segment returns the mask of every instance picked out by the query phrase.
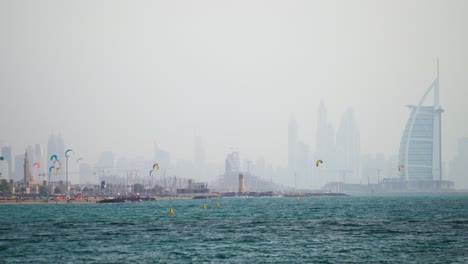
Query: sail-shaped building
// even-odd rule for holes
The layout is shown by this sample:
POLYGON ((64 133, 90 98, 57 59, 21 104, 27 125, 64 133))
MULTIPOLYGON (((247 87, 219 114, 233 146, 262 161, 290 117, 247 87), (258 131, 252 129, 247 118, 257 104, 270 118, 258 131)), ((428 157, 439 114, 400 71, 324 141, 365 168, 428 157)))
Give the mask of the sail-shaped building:
POLYGON ((448 182, 442 182, 442 155, 441 148, 442 144, 441 135, 441 115, 443 111, 439 103, 439 71, 437 66, 437 77, 431 84, 417 105, 408 105, 411 112, 402 136, 400 145, 398 167, 400 179, 403 180, 406 189, 418 189, 422 190, 448 188, 448 182), (431 92, 433 96, 433 102, 425 102, 431 92))

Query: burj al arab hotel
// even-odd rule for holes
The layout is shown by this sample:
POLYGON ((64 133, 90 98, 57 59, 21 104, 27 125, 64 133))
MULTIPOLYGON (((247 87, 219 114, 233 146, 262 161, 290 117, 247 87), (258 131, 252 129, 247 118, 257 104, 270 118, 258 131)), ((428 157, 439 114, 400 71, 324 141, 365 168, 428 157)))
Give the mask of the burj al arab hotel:
POLYGON ((405 183, 405 189, 416 189, 423 190, 449 188, 450 183, 446 181, 442 182, 442 158, 441 149, 442 145, 441 134, 441 115, 443 112, 439 102, 439 66, 437 61, 437 77, 431 84, 417 105, 408 105, 411 112, 402 136, 400 144, 398 166, 400 179, 405 183), (432 92, 433 98, 433 104, 425 101, 432 92))

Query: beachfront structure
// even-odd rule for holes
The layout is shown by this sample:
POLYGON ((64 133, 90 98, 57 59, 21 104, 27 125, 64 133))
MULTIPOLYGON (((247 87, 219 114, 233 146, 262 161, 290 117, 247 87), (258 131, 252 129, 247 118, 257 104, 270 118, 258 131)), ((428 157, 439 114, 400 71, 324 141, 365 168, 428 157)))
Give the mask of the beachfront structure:
POLYGON ((241 172, 239 175, 239 188, 238 192, 241 193, 245 193, 244 177, 244 176, 241 172))
POLYGON ((191 194, 208 194, 210 191, 209 187, 208 189, 208 184, 204 182, 195 182, 191 179, 189 179, 187 188, 183 188, 177 189, 177 193, 178 195, 191 194))
POLYGON ((442 181, 441 143, 441 114, 443 111, 439 104, 439 71, 437 65, 437 78, 431 84, 417 106, 412 105, 408 106, 411 112, 402 136, 400 145, 398 169, 400 178, 407 182, 419 182, 442 181), (434 98, 433 105, 423 106, 427 97, 432 90, 434 98))

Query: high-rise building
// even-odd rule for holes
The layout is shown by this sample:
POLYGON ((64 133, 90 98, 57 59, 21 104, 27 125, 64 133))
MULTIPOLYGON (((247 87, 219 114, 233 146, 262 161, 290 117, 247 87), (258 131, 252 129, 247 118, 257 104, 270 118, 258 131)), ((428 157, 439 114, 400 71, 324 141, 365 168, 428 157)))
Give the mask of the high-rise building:
POLYGON ((253 172, 256 175, 263 178, 267 176, 266 171, 266 164, 264 159, 263 158, 259 158, 255 163, 255 164, 253 172))
POLYGON ((9 172, 8 162, 5 160, 3 156, 0 156, 0 180, 6 180, 8 181, 10 179, 9 172))
POLYGON ((400 178, 406 181, 423 181, 442 180, 441 143, 441 114, 443 111, 439 104, 439 76, 437 72, 437 77, 432 83, 424 95, 419 102, 417 106, 409 105, 411 111, 410 116, 405 127, 401 140, 399 154, 399 163, 398 165, 400 178), (427 106, 423 105, 428 95, 433 90, 434 100, 433 105, 427 106))
POLYGON ((158 163, 159 164, 161 168, 166 168, 170 167, 170 153, 160 148, 158 144, 155 141, 154 146, 154 162, 158 163))
POLYGON ((354 111, 350 106, 343 115, 337 130, 336 137, 336 147, 337 165, 339 180, 348 183, 361 183, 360 172, 360 158, 361 154, 360 145, 360 136, 358 127, 355 118, 354 111))
POLYGON ((79 168, 79 178, 80 184, 97 184, 97 181, 94 180, 94 177, 92 169, 90 165, 86 163, 80 163, 79 168))
POLYGON ((97 164, 97 167, 101 168, 108 171, 112 171, 114 168, 114 154, 110 151, 104 151, 106 152, 102 152, 97 164))
POLYGON ((296 158, 297 150, 298 134, 298 130, 297 123, 293 116, 291 115, 288 126, 288 169, 293 173, 296 169, 296 158))
POLYGON ((59 153, 57 151, 56 136, 52 133, 51 133, 48 140, 47 147, 47 155, 46 160, 49 161, 49 160, 52 155, 59 155, 59 153))
POLYGON ((454 181, 456 189, 468 189, 468 137, 464 137, 459 139, 458 140, 458 150, 457 154, 450 164, 449 176, 449 180, 454 181))
POLYGON ((240 167, 240 162, 239 153, 237 152, 233 152, 228 154, 225 160, 225 164, 224 183, 224 187, 228 190, 232 191, 236 191, 237 187, 238 176, 240 172, 241 168, 240 167))
POLYGON ((333 126, 329 123, 326 109, 325 104, 321 100, 319 107, 317 115, 316 148, 315 156, 315 160, 319 159, 324 161, 324 164, 321 165, 320 169, 315 170, 315 183, 317 186, 322 186, 328 181, 337 181, 336 159, 335 132, 333 126))
POLYGON ((43 163, 43 153, 42 146, 39 144, 35 144, 34 147, 34 153, 33 160, 31 161, 33 164, 33 174, 37 176, 43 171, 44 171, 44 166, 46 166, 47 165, 43 163), (38 166, 34 166, 34 163, 38 163, 40 165, 38 166))
POLYGON ((15 176, 14 180, 16 181, 20 181, 24 179, 24 155, 20 155, 22 154, 18 155, 15 155, 15 176))
POLYGON ((327 112, 323 101, 321 101, 318 111, 317 118, 316 146, 316 150, 317 158, 322 158, 320 159, 328 160, 333 157, 333 153, 335 142, 335 133, 332 125, 328 123, 327 116, 327 112))
POLYGON ((12 153, 11 146, 7 145, 3 145, 1 148, 1 156, 5 158, 3 159, 8 163, 9 171, 10 178, 12 179, 14 178, 12 164, 13 166, 12 159, 12 153))
MULTIPOLYGON (((65 150, 65 146, 62 134, 60 132, 57 136, 52 132, 49 137, 47 147, 47 156, 44 160, 46 164, 41 164, 45 168, 56 165, 50 161, 50 157, 56 154, 58 158, 64 167, 66 165, 62 162, 65 162, 65 158, 64 154, 65 150)), ((65 174, 65 169, 61 169, 63 170, 60 170, 57 176, 58 178, 63 179, 63 178, 65 174)))
POLYGON ((65 158, 65 146, 63 137, 61 133, 60 132, 56 138, 56 144, 57 150, 56 148, 57 154, 60 160, 64 160, 65 158))

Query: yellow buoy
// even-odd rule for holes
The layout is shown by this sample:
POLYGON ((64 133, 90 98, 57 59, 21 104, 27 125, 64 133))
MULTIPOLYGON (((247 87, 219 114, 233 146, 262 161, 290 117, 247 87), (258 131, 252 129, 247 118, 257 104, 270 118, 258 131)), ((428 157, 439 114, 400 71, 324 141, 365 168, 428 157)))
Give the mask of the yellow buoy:
POLYGON ((174 215, 175 214, 172 208, 170 208, 169 213, 170 215, 174 215))
POLYGON ((216 202, 216 206, 220 206, 220 203, 218 202, 216 202))
POLYGON ((207 207, 205 203, 204 203, 202 207, 204 209, 208 208, 207 207))

